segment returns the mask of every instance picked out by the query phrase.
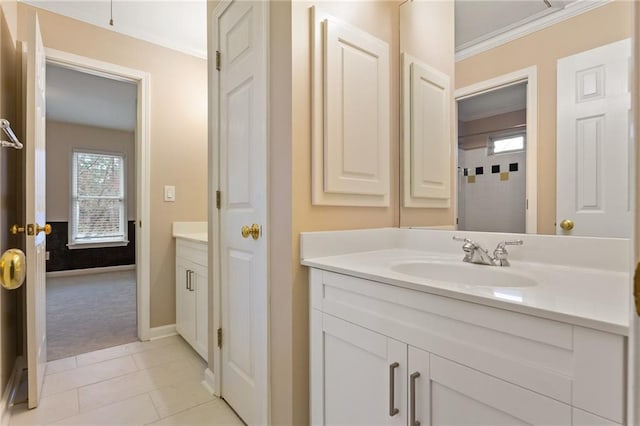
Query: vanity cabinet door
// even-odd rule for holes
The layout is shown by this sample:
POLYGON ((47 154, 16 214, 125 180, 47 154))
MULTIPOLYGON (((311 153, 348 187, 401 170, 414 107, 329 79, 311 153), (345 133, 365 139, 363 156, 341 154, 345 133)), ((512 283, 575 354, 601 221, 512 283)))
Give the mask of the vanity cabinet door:
POLYGON ((407 425, 406 401, 407 345, 395 340, 361 327, 322 313, 321 357, 314 357, 312 368, 324 369, 323 380, 312 384, 317 387, 311 391, 315 394, 314 402, 319 402, 322 406, 316 407, 313 422, 328 425, 407 425))
POLYGON ((570 425, 572 421, 571 407, 567 405, 459 364, 431 354, 429 358, 429 375, 430 399, 430 418, 422 420, 423 425, 443 426, 462 425, 570 425))
POLYGON ((192 265, 192 287, 195 291, 195 343, 194 348, 206 361, 208 352, 208 284, 207 269, 199 265, 192 265))
POLYGON ((189 343, 193 345, 196 339, 196 320, 195 316, 196 308, 196 299, 195 292, 191 290, 192 272, 193 264, 186 260, 178 257, 176 260, 176 331, 189 343))

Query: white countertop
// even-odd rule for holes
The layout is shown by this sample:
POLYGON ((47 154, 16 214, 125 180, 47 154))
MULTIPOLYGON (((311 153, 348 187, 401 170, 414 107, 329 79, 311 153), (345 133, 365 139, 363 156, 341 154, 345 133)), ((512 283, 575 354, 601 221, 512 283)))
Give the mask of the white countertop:
POLYGON ((172 237, 179 238, 187 239, 189 240, 201 242, 208 242, 208 237, 207 233, 186 233, 174 232, 172 237))
MULTIPOLYGON (((579 265, 566 266, 533 261, 529 262, 512 258, 510 267, 499 267, 462 263, 463 252, 454 253, 447 249, 441 251, 401 248, 373 247, 371 251, 363 250, 329 256, 321 256, 301 259, 303 265, 411 289, 500 308, 623 335, 628 335, 629 323, 629 273, 616 269, 591 268, 579 265), (505 271, 533 279, 537 285, 520 287, 495 287, 471 285, 460 282, 430 280, 394 271, 389 267, 395 262, 415 261, 456 262, 455 267, 472 268, 505 268, 505 271)), ((309 233, 306 242, 308 254, 318 249, 309 250, 309 233)), ((323 255, 331 251, 323 248, 323 255)), ((512 249, 514 253, 520 247, 512 249)), ((618 243, 612 241, 613 247, 618 243)))
POLYGON ((181 238, 201 242, 208 242, 207 222, 174 222, 172 228, 172 236, 175 238, 181 238))

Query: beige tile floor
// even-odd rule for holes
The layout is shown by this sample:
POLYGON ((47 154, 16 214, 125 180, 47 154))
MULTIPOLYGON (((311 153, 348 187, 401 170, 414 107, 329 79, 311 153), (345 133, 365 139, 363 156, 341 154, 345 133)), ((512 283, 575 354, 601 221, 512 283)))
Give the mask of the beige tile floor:
POLYGON ((225 402, 211 395, 201 384, 206 364, 179 335, 148 342, 136 342, 49 362, 39 407, 29 411, 24 403, 14 405, 10 420, 10 426, 59 424, 66 425, 142 425, 151 424, 174 425, 239 425, 243 424, 225 402))

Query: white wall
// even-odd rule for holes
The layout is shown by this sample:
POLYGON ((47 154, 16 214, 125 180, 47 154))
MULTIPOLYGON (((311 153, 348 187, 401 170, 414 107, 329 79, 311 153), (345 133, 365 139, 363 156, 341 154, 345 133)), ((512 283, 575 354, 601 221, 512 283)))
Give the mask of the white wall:
POLYGON ((459 210, 459 229, 473 231, 507 232, 520 233, 525 233, 526 173, 525 167, 526 159, 526 152, 486 156, 486 147, 469 150, 459 150, 459 167, 468 169, 468 176, 475 175, 476 183, 468 183, 467 177, 459 173, 460 197, 458 206, 459 210), (500 165, 500 171, 509 173, 509 180, 500 181, 500 173, 492 173, 492 165, 500 165), (509 171, 509 163, 518 163, 518 171, 514 172, 509 171), (476 176, 475 167, 484 167, 484 174, 476 176))

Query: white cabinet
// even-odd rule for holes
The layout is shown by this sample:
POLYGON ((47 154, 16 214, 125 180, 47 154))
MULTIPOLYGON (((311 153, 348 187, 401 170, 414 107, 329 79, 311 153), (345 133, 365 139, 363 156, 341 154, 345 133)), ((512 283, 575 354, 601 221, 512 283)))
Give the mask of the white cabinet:
POLYGON ((207 243, 176 239, 176 330, 206 361, 208 350, 208 279, 206 258, 207 248, 207 243))
POLYGON ((313 269, 310 275, 310 336, 311 418, 313 424, 334 424, 471 425, 575 425, 624 423, 624 353, 625 337, 564 323, 329 272, 313 269))

